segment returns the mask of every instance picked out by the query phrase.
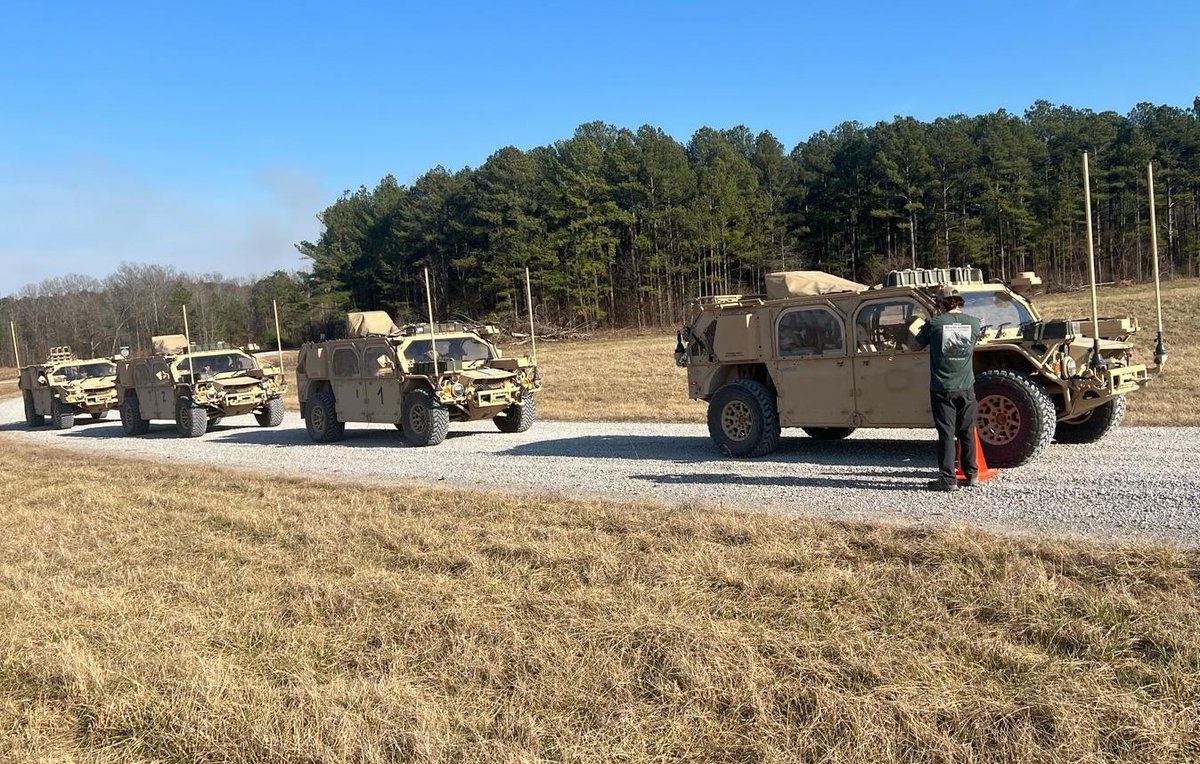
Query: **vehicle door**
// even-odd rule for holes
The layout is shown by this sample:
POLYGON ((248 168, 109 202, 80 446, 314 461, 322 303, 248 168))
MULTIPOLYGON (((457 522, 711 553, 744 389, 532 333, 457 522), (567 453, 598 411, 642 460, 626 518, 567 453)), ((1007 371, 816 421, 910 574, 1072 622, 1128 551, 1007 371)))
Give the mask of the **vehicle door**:
POLYGON ((860 304, 854 315, 854 350, 853 359, 855 403, 860 425, 928 427, 932 425, 929 391, 929 355, 927 350, 914 351, 909 348, 907 323, 915 317, 929 319, 929 311, 913 297, 895 296, 868 300, 860 304))
POLYGON ((367 421, 372 422, 393 424, 400 421, 400 382, 397 376, 398 361, 391 348, 385 342, 372 342, 364 346, 362 357, 362 377, 365 393, 367 421))
POLYGON ((53 394, 52 379, 52 373, 38 368, 31 368, 22 374, 28 374, 28 386, 33 399, 36 413, 47 415, 51 414, 53 394))
POLYGON ((331 384, 335 399, 337 415, 341 421, 360 422, 367 421, 367 415, 365 395, 365 383, 361 375, 361 360, 358 348, 352 345, 342 345, 333 349, 331 368, 331 384))
POLYGON ((829 304, 783 309, 774 321, 775 360, 772 371, 778 394, 777 403, 781 426, 845 426, 851 424, 855 411, 853 393, 853 368, 849 357, 845 318, 829 304))
POLYGON ((141 415, 144 419, 175 419, 175 385, 169 366, 165 360, 156 358, 137 364, 134 369, 134 379, 141 415))

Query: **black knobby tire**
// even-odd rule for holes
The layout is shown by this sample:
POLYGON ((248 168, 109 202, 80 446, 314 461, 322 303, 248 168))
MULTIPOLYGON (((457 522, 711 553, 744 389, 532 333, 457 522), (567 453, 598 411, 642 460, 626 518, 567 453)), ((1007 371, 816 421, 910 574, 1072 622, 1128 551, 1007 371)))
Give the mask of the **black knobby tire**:
POLYGON ((857 429, 853 427, 805 427, 801 429, 812 438, 817 440, 832 441, 841 440, 847 438, 857 429))
POLYGON ((208 418, 207 427, 207 431, 212 432, 223 420, 224 416, 214 415, 210 414, 208 418))
POLYGON ((284 412, 283 402, 281 398, 274 398, 265 403, 261 412, 255 414, 256 422, 263 427, 277 427, 282 423, 284 412))
POLYGON ((136 396, 131 394, 120 404, 119 411, 124 433, 129 436, 142 435, 149 431, 149 421, 142 418, 140 411, 140 405, 136 396))
POLYGON ((406 442, 413 446, 435 446, 441 443, 447 435, 449 426, 449 412, 444 405, 437 401, 429 390, 417 389, 405 394, 402 404, 402 432, 406 442))
POLYGON ((50 422, 53 427, 60 430, 71 429, 74 424, 74 410, 72 406, 63 403, 56 398, 51 400, 50 422))
POLYGON ((758 457, 773 452, 778 445, 781 433, 775 399, 771 392, 761 383, 747 379, 739 379, 720 388, 714 395, 709 403, 707 419, 710 436, 722 453, 736 457, 758 457))
POLYGON ((345 424, 339 420, 337 416, 335 399, 331 391, 322 391, 313 395, 307 403, 306 429, 311 440, 318 443, 328 443, 336 441, 344 436, 345 424))
POLYGON ((104 411, 94 412, 91 415, 93 421, 100 421, 104 420, 108 417, 109 411, 105 409, 104 411))
POLYGON ((534 424, 536 417, 535 401, 533 395, 527 395, 520 404, 512 404, 492 420, 499 431, 506 433, 522 433, 528 431, 534 424))
POLYGON ((44 415, 36 413, 36 406, 34 402, 32 391, 26 390, 23 393, 25 419, 28 427, 39 427, 43 425, 45 419, 44 415))
POLYGON ((1058 422, 1055 431, 1054 440, 1059 443, 1070 444, 1084 444, 1099 441, 1119 425, 1125 416, 1127 403, 1124 395, 1119 395, 1110 399, 1103 404, 1079 417, 1058 422))
POLYGON ((985 458, 989 467, 1008 468, 1022 466, 1037 457, 1048 447, 1055 432, 1056 414, 1052 399, 1043 388, 1027 376, 1011 370, 988 370, 976 375, 975 392, 977 403, 977 428, 985 458))
POLYGON ((180 397, 176 404, 176 425, 179 435, 186 438, 192 438, 199 437, 207 431, 208 421, 208 414, 206 408, 194 406, 192 400, 186 397, 180 397))

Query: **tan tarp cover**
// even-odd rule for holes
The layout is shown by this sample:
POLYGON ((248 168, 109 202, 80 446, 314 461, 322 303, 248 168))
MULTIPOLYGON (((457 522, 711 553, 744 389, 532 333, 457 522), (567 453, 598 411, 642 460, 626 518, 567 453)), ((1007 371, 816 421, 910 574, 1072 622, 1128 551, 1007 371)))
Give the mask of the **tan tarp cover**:
POLYGON ((820 295, 841 292, 866 290, 867 286, 821 271, 790 271, 766 274, 766 290, 768 299, 780 299, 791 297, 820 295))
POLYGON ((388 335, 399 331, 389 314, 385 311, 365 311, 361 312, 350 312, 347 319, 348 329, 348 336, 352 338, 359 338, 374 335, 388 335))
POLYGON ((187 347, 187 338, 183 335, 162 335, 162 336, 152 336, 152 349, 155 354, 164 354, 177 355, 186 351, 187 347))

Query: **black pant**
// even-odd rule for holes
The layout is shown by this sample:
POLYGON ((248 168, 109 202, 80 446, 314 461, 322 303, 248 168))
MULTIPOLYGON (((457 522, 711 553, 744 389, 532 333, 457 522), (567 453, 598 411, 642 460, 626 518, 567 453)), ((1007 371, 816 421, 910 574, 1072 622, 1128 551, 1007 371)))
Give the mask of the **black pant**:
POLYGON ((975 426, 977 406, 973 388, 962 391, 944 392, 931 391, 931 407, 938 438, 938 462, 941 479, 953 483, 956 478, 956 455, 955 444, 957 438, 963 474, 967 477, 975 476, 978 472, 975 451, 975 426))

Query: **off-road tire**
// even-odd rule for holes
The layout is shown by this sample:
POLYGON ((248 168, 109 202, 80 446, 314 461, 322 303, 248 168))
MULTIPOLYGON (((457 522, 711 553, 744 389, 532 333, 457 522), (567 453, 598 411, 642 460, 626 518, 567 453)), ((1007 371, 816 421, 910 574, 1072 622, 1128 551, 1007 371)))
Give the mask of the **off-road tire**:
POLYGON ((108 417, 109 411, 105 409, 104 411, 94 412, 91 415, 93 421, 100 421, 104 420, 108 417))
POLYGON ((781 433, 775 399, 771 392, 761 383, 747 379, 740 379, 723 386, 714 394, 709 404, 707 418, 710 437, 723 454, 736 457, 759 457, 774 451, 778 445, 781 433))
POLYGON ((36 413, 36 407, 33 398, 32 391, 26 390, 23 393, 25 418, 27 426, 31 428, 39 427, 43 425, 45 419, 44 415, 36 413))
POLYGON ((521 404, 512 404, 492 420, 499 431, 506 433, 522 433, 527 431, 533 426, 536 416, 534 397, 530 395, 524 398, 521 404))
POLYGON ((1084 444, 1099 441, 1120 424, 1125 416, 1127 403, 1124 395, 1119 395, 1110 399, 1103 404, 1071 420, 1064 420, 1057 422, 1054 437, 1055 442, 1066 444, 1084 444))
POLYGON ((199 437, 207 431, 208 421, 207 409, 200 407, 194 406, 192 400, 186 397, 180 397, 176 404, 176 428, 180 436, 187 438, 194 438, 199 437))
POLYGON ((136 396, 131 394, 126 396, 124 400, 119 407, 123 431, 127 436, 144 435, 149 431, 150 424, 148 420, 143 419, 140 413, 140 405, 136 396))
POLYGON ((831 441, 842 440, 848 437, 857 429, 853 427, 803 427, 802 430, 810 437, 816 440, 831 441))
POLYGON ((329 391, 322 391, 313 395, 307 403, 306 429, 311 440, 318 443, 330 443, 342 439, 346 425, 338 419, 334 395, 329 391))
POLYGON ((976 375, 975 392, 977 403, 977 428, 985 458, 989 467, 1009 468, 1022 466, 1040 455, 1049 446, 1055 430, 1056 414, 1052 400, 1045 390, 1027 376, 1011 370, 1002 369, 985 371, 976 375))
POLYGON ((72 428, 74 424, 74 409, 69 405, 63 403, 56 398, 52 398, 51 403, 50 422, 54 429, 63 430, 72 428))
POLYGON ((208 418, 207 427, 207 431, 211 432, 223 421, 224 417, 222 416, 215 416, 210 414, 208 418))
POLYGON ((283 422, 284 408, 282 398, 274 398, 265 403, 261 412, 255 414, 255 418, 258 424, 262 427, 277 427, 283 422))
POLYGON ((437 401, 428 389, 416 389, 405 394, 402 403, 402 431, 404 439, 409 445, 421 447, 426 446, 435 446, 441 443, 447 435, 449 427, 449 411, 437 401))

